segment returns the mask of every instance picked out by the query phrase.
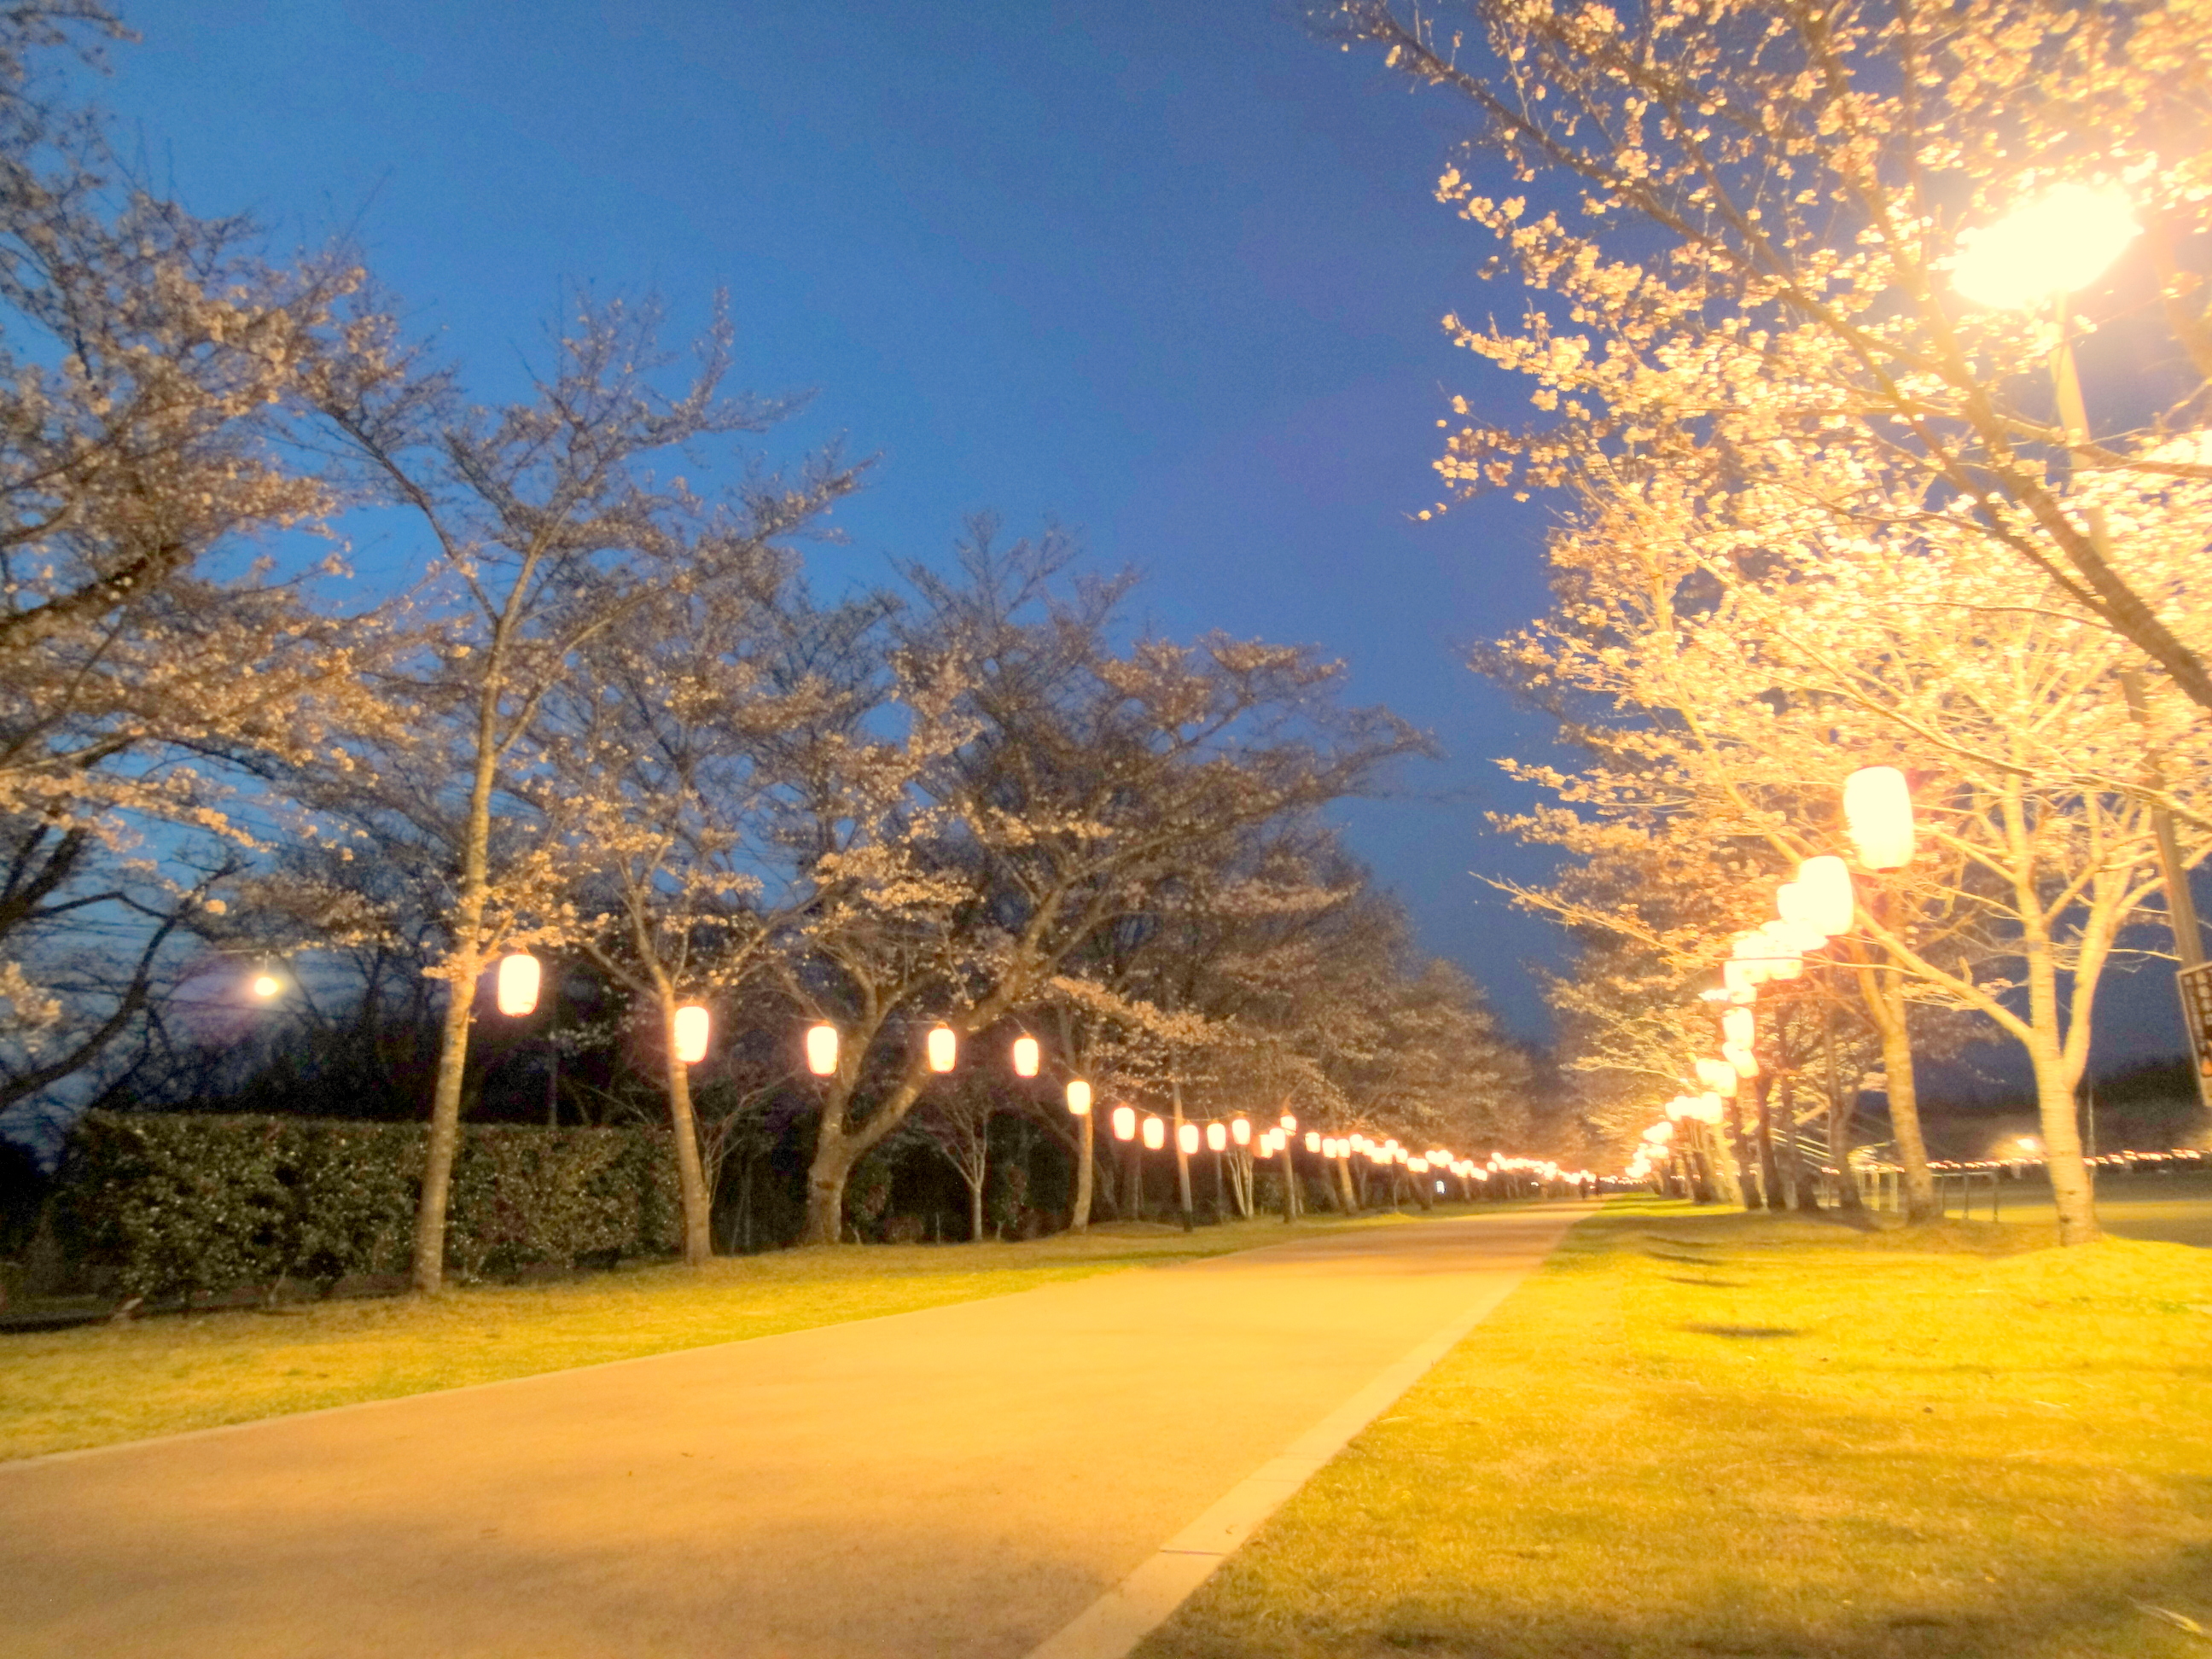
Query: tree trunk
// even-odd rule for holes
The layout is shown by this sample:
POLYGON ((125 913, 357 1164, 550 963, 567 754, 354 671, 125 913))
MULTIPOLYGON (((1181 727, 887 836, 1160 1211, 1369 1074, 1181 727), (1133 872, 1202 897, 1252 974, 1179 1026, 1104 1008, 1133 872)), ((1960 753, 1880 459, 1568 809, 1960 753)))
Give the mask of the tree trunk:
MULTIPOLYGON (((442 1026, 439 1063, 416 1218, 410 1287, 416 1294, 435 1294, 442 1289, 447 1220, 453 1165, 456 1156, 462 1091, 479 963, 472 948, 457 951, 452 963, 455 976, 448 981, 448 1004, 442 1026)), ((471 948, 481 921, 481 903, 472 913, 465 912, 461 921, 471 948)))
POLYGON ((967 1180, 970 1193, 970 1243, 980 1243, 984 1240, 984 1218, 983 1214, 984 1190, 988 1171, 983 1178, 971 1178, 967 1180))
POLYGON ((1932 1177, 1927 1164, 1924 1139, 1917 1111, 1917 1086, 1907 1012, 1901 980, 1891 974, 1892 984, 1881 988, 1879 1000, 1883 1012, 1877 1016, 1893 1130, 1903 1176, 1905 1218, 1908 1224, 1923 1224, 1940 1219, 1932 1177))
POLYGON ((816 1151, 808 1171, 806 1210, 801 1242, 811 1244, 835 1244, 842 1239, 842 1196, 846 1180, 858 1155, 844 1131, 843 1119, 847 1094, 840 1088, 827 1092, 818 1128, 816 1151))
POLYGON ((1790 1212, 1801 1212, 1809 1207, 1807 1201, 1792 1076, 1787 1073, 1774 1080, 1783 1139, 1778 1154, 1784 1204, 1790 1212))
POLYGON ((683 1224, 683 1255, 686 1266, 701 1267, 712 1260, 709 1196, 706 1186, 689 1085, 689 1066, 677 1056, 674 1028, 676 1004, 672 994, 661 996, 668 1098, 672 1134, 678 1167, 683 1224))
POLYGON ((1833 1035, 1833 1008, 1824 1009, 1824 1039, 1827 1110, 1826 1125, 1829 1162, 1836 1167, 1838 1210, 1856 1214, 1863 1207, 1850 1164, 1852 1112, 1844 1107, 1837 1068, 1833 1035))
POLYGON ((1340 1195, 1340 1206, 1347 1216, 1357 1214, 1359 1208, 1357 1194, 1352 1176, 1349 1157, 1340 1157, 1335 1162, 1336 1187, 1340 1195))
POLYGON ((1170 1132, 1173 1138, 1182 1224, 1186 1233, 1194 1230, 1192 1191, 1188 1156, 1183 1148, 1182 1127, 1185 1121, 1179 1079, 1170 1077, 1170 1088, 1173 1119, 1170 1132))
POLYGON ((1093 1121, 1095 1111, 1084 1113, 1079 1121, 1077 1176, 1069 1231, 1078 1233, 1086 1232, 1091 1220, 1095 1174, 1094 1134, 1093 1121))
POLYGON ((1760 1195, 1764 1207, 1771 1212, 1781 1209, 1781 1185, 1772 1127, 1772 1080, 1763 1070, 1756 1083, 1756 1133, 1760 1178, 1760 1195))

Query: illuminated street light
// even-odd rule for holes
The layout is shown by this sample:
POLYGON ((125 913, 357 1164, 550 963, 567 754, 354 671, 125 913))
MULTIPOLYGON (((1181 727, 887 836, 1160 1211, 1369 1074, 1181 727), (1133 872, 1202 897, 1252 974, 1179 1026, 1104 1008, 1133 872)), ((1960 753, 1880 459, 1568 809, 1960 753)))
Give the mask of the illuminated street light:
POLYGON ((1041 1062, 1041 1049, 1037 1039, 1024 1034, 1014 1040, 1012 1050, 1012 1061, 1016 1075, 1026 1079, 1037 1077, 1041 1062))
POLYGON ((526 1016, 534 1011, 538 1004, 541 981, 541 967, 537 958, 524 951, 505 956, 499 963, 495 979, 495 1004, 500 1013, 511 1017, 526 1016))
POLYGON ((282 982, 276 976, 264 970, 255 976, 250 982, 251 992, 256 997, 264 1000, 273 999, 282 992, 282 982))
POLYGON ((1844 787, 1843 805, 1847 830, 1863 864, 1875 871, 1896 870, 1910 863, 1914 852, 1914 825, 1910 787, 1903 773, 1892 766, 1863 767, 1849 775, 1844 787))
POLYGON ((1066 1099, 1068 1111, 1074 1116, 1085 1116, 1091 1113, 1093 1098, 1091 1086, 1083 1079, 1073 1079, 1066 1085, 1066 1099))
POLYGON ((813 1075, 826 1077, 835 1073, 838 1065, 840 1042, 839 1033, 834 1025, 824 1023, 813 1025, 807 1030, 805 1038, 805 1054, 808 1069, 813 1075))
POLYGON ((2090 285, 2111 266, 2140 234, 2130 200, 2118 189, 2069 182, 2019 206, 1996 222, 1964 232, 1950 266, 1952 286, 1970 301, 1996 310, 2031 310, 2090 285))
POLYGON ((709 1011, 702 1005, 692 1003, 678 1006, 674 1012, 672 1024, 672 1044, 676 1059, 683 1064, 695 1064, 705 1059, 708 1052, 711 1023, 709 1011))

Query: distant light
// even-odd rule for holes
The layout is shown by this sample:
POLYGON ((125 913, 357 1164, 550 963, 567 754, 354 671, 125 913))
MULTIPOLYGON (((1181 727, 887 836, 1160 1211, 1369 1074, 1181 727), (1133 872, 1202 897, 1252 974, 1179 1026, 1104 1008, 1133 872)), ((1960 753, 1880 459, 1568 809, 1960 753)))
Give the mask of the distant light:
POLYGON ((693 1003, 681 1006, 675 1010, 672 1025, 673 1046, 676 1058, 684 1064, 695 1064, 705 1059, 708 1052, 711 1021, 708 1010, 702 1005, 693 1003))
POLYGON ((1025 1035, 1017 1037, 1012 1045, 1012 1055, 1013 1068, 1018 1076, 1027 1079, 1036 1077, 1039 1072, 1041 1061, 1041 1049, 1037 1040, 1030 1036, 1025 1035))
POLYGON ((1186 1156, 1196 1153, 1200 1149, 1201 1133, 1198 1125, 1185 1122, 1177 1128, 1177 1143, 1179 1151, 1186 1156))
POLYGON ((1228 1144, 1228 1137, 1225 1127, 1218 1121, 1206 1124, 1205 1133, 1206 1144, 1209 1149, 1217 1152, 1224 1151, 1228 1144))
POLYGON ((282 981, 271 974, 263 972, 253 978, 250 984, 252 994, 258 998, 265 1000, 277 996, 282 989, 282 981))
POLYGON ((1086 1116, 1091 1110, 1093 1097, 1091 1085, 1084 1079, 1073 1079, 1066 1084, 1065 1092, 1067 1109, 1073 1115, 1086 1116))
POLYGON ((1241 1115, 1231 1121, 1230 1132, 1232 1139, 1238 1146, 1246 1146, 1250 1143, 1252 1133, 1252 1126, 1247 1119, 1241 1115))
POLYGON ((1136 1133, 1136 1115, 1133 1109, 1125 1104, 1114 1108, 1110 1119, 1113 1133, 1117 1139, 1126 1142, 1133 1139, 1136 1133))
POLYGON ((538 1001, 541 981, 541 965, 535 957, 525 951, 505 956, 499 964, 495 979, 495 1004, 500 1013, 511 1017, 525 1016, 533 1012, 538 1001))
POLYGON ((817 1076, 830 1076, 837 1070, 840 1042, 839 1033, 834 1025, 824 1023, 811 1026, 805 1035, 806 1062, 811 1073, 817 1076))
POLYGON ((1143 1144, 1148 1150, 1160 1150, 1165 1144, 1165 1123, 1156 1115, 1146 1115, 1143 1124, 1143 1144))
POLYGON ((1310 1153, 1319 1154, 1322 1147, 1322 1138, 1319 1132, 1310 1132, 1305 1134, 1305 1148, 1310 1153))
POLYGON ((1285 1133, 1295 1133, 1297 1127, 1297 1119, 1291 1114, 1286 1112, 1279 1118, 1279 1126, 1285 1133))

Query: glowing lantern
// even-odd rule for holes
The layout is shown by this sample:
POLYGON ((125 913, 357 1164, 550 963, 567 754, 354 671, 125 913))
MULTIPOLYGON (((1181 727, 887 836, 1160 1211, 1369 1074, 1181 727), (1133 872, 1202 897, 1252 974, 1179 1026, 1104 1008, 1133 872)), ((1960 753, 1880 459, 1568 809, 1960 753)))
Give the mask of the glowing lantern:
POLYGON ((1750 1008, 1731 1008, 1723 1012, 1721 1024, 1726 1043, 1740 1047, 1749 1047, 1754 1040, 1755 1018, 1750 1008))
POLYGON ((1225 1127, 1218 1121, 1206 1126, 1206 1141, 1208 1149, 1218 1153, 1225 1149, 1228 1140, 1225 1127))
POLYGON ((1825 855, 1805 860, 1799 866, 1796 885, 1802 896, 1801 916, 1789 917, 1831 937, 1849 932, 1853 920, 1855 899, 1848 866, 1840 856, 1825 855))
POLYGON ((827 1077, 835 1073, 838 1066, 840 1040, 839 1033, 834 1025, 824 1023, 813 1025, 807 1030, 805 1039, 806 1063, 809 1070, 813 1075, 827 1077))
POLYGON ((1280 1128, 1287 1134, 1297 1132, 1297 1120, 1294 1115, 1286 1112, 1279 1119, 1280 1128))
POLYGON ((672 1024, 672 1044, 676 1060, 685 1064, 695 1064, 705 1059, 708 1051, 710 1026, 709 1011, 704 1006, 696 1003, 680 1006, 674 1012, 672 1024))
POLYGON ((1091 1112, 1093 1099, 1091 1086, 1083 1079, 1070 1079, 1066 1087, 1066 1098, 1068 1109, 1073 1115, 1085 1116, 1091 1112))
POLYGON ((1723 1109, 1721 1094, 1717 1091, 1709 1091, 1694 1097, 1691 1115, 1709 1125, 1718 1125, 1723 1120, 1723 1109))
POLYGON ((1414 1158, 1408 1160, 1407 1168, 1410 1173, 1418 1174, 1426 1174, 1430 1167, 1428 1160, 1425 1158, 1414 1158))
POLYGON ((1755 997, 1757 985, 1761 981, 1753 964, 1742 959, 1732 957, 1723 964, 1723 988, 1730 1001, 1745 1002, 1755 997))
POLYGON ((517 1018, 532 1012, 538 1001, 542 969, 537 958, 527 953, 514 953, 502 958, 498 967, 495 982, 495 1004, 501 1014, 517 1018))
POLYGON ((1134 1138, 1136 1132, 1136 1115, 1133 1109, 1125 1104, 1114 1109, 1111 1116, 1112 1132, 1117 1139, 1126 1142, 1134 1138))
POLYGON ((1707 1091, 1717 1096, 1733 1096, 1736 1091, 1739 1079, 1735 1068, 1724 1060, 1700 1057, 1695 1063, 1695 1070, 1698 1081, 1705 1085, 1707 1091))
POLYGON ((1185 1123, 1177 1128, 1177 1144, 1179 1151, 1185 1156, 1196 1153, 1200 1149, 1201 1142, 1201 1133, 1197 1124, 1185 1123))
POLYGON ((1231 1137, 1237 1145, 1241 1147, 1249 1145, 1252 1133, 1251 1125, 1248 1120, 1240 1115, 1231 1121, 1230 1131, 1231 1137))
POLYGON ((1163 1120, 1155 1115, 1146 1115, 1143 1124, 1143 1142, 1147 1150, 1160 1150, 1165 1144, 1165 1126, 1163 1120))
POLYGON ((952 1072, 957 1062, 957 1036, 949 1026, 940 1024, 930 1030, 926 1040, 927 1061, 930 1070, 939 1074, 952 1072))
POLYGON ((1648 1140, 1663 1145, 1672 1139, 1676 1131, 1673 1122, 1660 1122, 1649 1127, 1644 1133, 1644 1138, 1648 1140))
POLYGON ((1322 1137, 1316 1132, 1309 1132, 1305 1137, 1305 1148, 1310 1153, 1321 1153, 1322 1144, 1322 1137))
POLYGON ((1909 787, 1903 773, 1894 767, 1880 766, 1860 769, 1846 779, 1842 800, 1847 830, 1862 863, 1870 869, 1882 871, 1901 868, 1911 861, 1914 849, 1913 814, 1909 787))
POLYGON ((1759 1075, 1759 1067, 1753 1051, 1748 1048, 1726 1044, 1723 1049, 1723 1057, 1741 1079, 1748 1079, 1759 1075))
POLYGON ((251 981, 250 989, 254 996, 265 1000, 276 997, 282 989, 282 983, 276 976, 264 971, 259 974, 251 981))
POLYGON ((1033 1036, 1025 1035, 1017 1038, 1012 1046, 1012 1054, 1013 1068, 1018 1077, 1033 1078, 1038 1074, 1041 1060, 1040 1044, 1033 1036))

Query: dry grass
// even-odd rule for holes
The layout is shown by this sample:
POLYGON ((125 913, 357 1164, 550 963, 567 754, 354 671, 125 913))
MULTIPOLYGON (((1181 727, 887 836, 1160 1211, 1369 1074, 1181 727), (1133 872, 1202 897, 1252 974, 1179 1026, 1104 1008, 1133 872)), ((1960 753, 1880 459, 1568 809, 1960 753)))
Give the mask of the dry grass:
POLYGON ((2043 1228, 1954 1224, 1925 1233, 1876 1233, 1630 1200, 1579 1227, 1553 1261, 1306 1488, 1139 1653, 1146 1659, 1315 1659, 1414 1653, 1517 1659, 1702 1659, 1713 1655, 2029 1656, 2207 1655, 2212 1623, 2212 1254, 2179 1245, 2117 1240, 2073 1252, 2050 1248, 2043 1228))
POLYGON ((146 1320, 135 1324, 0 1336, 0 1458, 15 1458, 527 1375, 1009 1294, 1051 1282, 1261 1247, 1321 1231, 1405 1222, 1386 1214, 1349 1222, 1314 1217, 1293 1228, 1264 1218, 1185 1233, 1175 1226, 1121 1224, 1021 1244, 817 1248, 719 1261, 696 1273, 659 1264, 550 1284, 456 1290, 437 1298, 325 1303, 146 1320))

